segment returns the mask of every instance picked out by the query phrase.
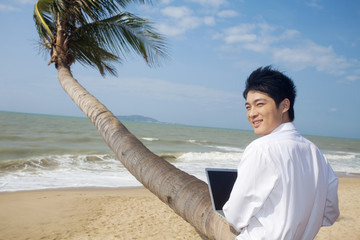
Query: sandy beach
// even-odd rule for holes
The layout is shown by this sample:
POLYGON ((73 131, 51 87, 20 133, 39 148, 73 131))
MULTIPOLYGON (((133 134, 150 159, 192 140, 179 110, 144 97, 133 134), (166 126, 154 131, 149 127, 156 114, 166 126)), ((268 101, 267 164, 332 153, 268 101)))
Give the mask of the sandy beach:
MULTIPOLYGON (((203 239, 192 226, 177 215, 150 192, 143 188, 127 188, 123 189, 65 189, 0 193, 0 240, 19 239, 143 239, 203 239)), ((335 224, 330 227, 323 227, 315 239, 319 240, 332 239, 360 239, 360 185, 360 178, 340 178, 339 193, 341 215, 335 224)))

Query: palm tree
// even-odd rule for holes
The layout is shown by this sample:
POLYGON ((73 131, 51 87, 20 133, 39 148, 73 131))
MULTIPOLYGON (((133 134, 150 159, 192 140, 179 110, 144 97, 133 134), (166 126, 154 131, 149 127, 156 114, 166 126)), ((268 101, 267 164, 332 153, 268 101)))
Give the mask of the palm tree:
POLYGON ((199 231, 210 239, 234 239, 235 237, 226 221, 214 213, 210 199, 207 184, 200 180, 176 168, 168 162, 149 151, 110 111, 75 80, 70 70, 71 65, 76 61, 97 68, 103 76, 107 73, 116 74, 115 68, 109 64, 113 62, 121 62, 127 54, 133 52, 140 55, 151 66, 157 64, 160 58, 166 57, 164 38, 153 30, 150 23, 124 10, 132 2, 146 3, 142 0, 37 0, 34 11, 34 18, 42 46, 51 53, 51 59, 49 64, 54 63, 57 69, 59 82, 65 91, 97 128, 102 137, 125 167, 147 188, 199 231))

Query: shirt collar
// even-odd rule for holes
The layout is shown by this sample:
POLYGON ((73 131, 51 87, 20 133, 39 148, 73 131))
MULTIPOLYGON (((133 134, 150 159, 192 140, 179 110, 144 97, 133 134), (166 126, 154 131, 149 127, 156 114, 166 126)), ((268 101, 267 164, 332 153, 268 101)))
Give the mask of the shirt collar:
POLYGON ((296 130, 296 129, 293 123, 291 122, 288 122, 280 124, 277 128, 272 131, 271 134, 274 133, 282 131, 295 130, 296 130))

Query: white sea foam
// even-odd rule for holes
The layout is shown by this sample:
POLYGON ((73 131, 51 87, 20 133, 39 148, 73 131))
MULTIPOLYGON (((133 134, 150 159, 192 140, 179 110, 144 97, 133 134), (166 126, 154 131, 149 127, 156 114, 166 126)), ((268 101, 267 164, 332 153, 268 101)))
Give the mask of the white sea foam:
POLYGON ((34 158, 26 161, 23 165, 24 167, 11 172, 7 172, 7 174, 0 174, 0 191, 12 191, 54 188, 87 187, 92 186, 103 187, 137 186, 141 185, 122 165, 119 161, 107 155, 94 155, 90 156, 82 155, 56 155, 47 157, 58 163, 56 167, 52 166, 51 167, 41 164, 41 158, 34 158), (31 164, 35 162, 36 164, 31 164))
POLYGON ((204 147, 217 149, 222 151, 231 152, 242 152, 245 150, 242 148, 230 146, 218 145, 213 144, 209 144, 208 141, 204 140, 203 141, 199 141, 191 139, 190 138, 187 142, 199 145, 204 147))
POLYGON ((244 149, 236 147, 226 146, 209 145, 208 145, 206 146, 213 148, 214 148, 225 151, 230 152, 243 152, 244 150, 244 149))
POLYGON ((140 138, 147 141, 157 141, 160 139, 157 138, 145 137, 140 138))
POLYGON ((240 161, 242 154, 241 152, 219 152, 216 151, 212 152, 191 152, 185 153, 178 157, 178 161, 173 164, 180 169, 201 179, 204 181, 206 180, 205 172, 205 168, 237 168, 237 166, 240 161))
MULTIPOLYGON (((79 155, 65 154, 28 158, 30 159, 2 162, 0 173, 0 191, 12 191, 55 188, 88 187, 110 187, 139 186, 141 185, 124 167, 119 160, 115 159, 113 155, 109 154, 91 155, 79 155)), ((214 151, 210 152, 190 152, 173 154, 177 159, 170 162, 178 168, 206 182, 205 168, 236 168, 242 157, 242 152, 227 152, 214 151)), ((360 173, 359 169, 360 161, 359 154, 350 154, 335 152, 325 154, 336 172, 353 173, 360 173)))
POLYGON ((360 153, 338 151, 337 151, 335 152, 329 152, 325 153, 325 155, 334 170, 338 172, 349 173, 360 173, 360 153))
POLYGON ((203 162, 210 163, 215 163, 240 161, 242 154, 241 152, 217 152, 213 151, 215 152, 190 152, 182 154, 178 159, 184 162, 198 162, 205 163, 203 162))
POLYGON ((355 160, 357 156, 354 154, 340 154, 342 155, 338 154, 325 154, 327 158, 327 159, 332 160, 355 160))
MULTIPOLYGON (((0 191, 12 191, 56 188, 87 187, 112 187, 135 186, 141 185, 124 167, 119 160, 115 159, 112 155, 105 154, 101 155, 76 155, 67 154, 63 155, 55 155, 43 157, 35 157, 30 159, 13 162, 8 168, 14 168, 14 171, 3 171, 7 174, 0 174, 0 191)), ((209 167, 228 168, 236 168, 242 153, 206 152, 202 153, 192 152, 188 153, 180 154, 176 161, 172 162, 176 167, 205 181, 205 168, 209 167)))

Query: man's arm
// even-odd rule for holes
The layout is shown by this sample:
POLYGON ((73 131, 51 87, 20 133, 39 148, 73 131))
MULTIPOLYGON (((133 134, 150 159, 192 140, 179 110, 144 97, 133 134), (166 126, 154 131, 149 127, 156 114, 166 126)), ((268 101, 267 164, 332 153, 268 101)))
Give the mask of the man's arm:
POLYGON ((250 219, 259 211, 272 190, 276 184, 278 179, 278 175, 272 161, 268 159, 270 155, 258 149, 246 149, 238 168, 238 176, 228 201, 223 208, 226 220, 234 227, 234 229, 240 232, 242 228, 246 227, 249 223, 250 219))
POLYGON ((330 166, 329 164, 328 167, 328 189, 326 202, 323 220, 322 226, 329 226, 333 224, 336 220, 340 214, 338 202, 338 196, 337 192, 338 188, 338 179, 337 177, 330 166))

